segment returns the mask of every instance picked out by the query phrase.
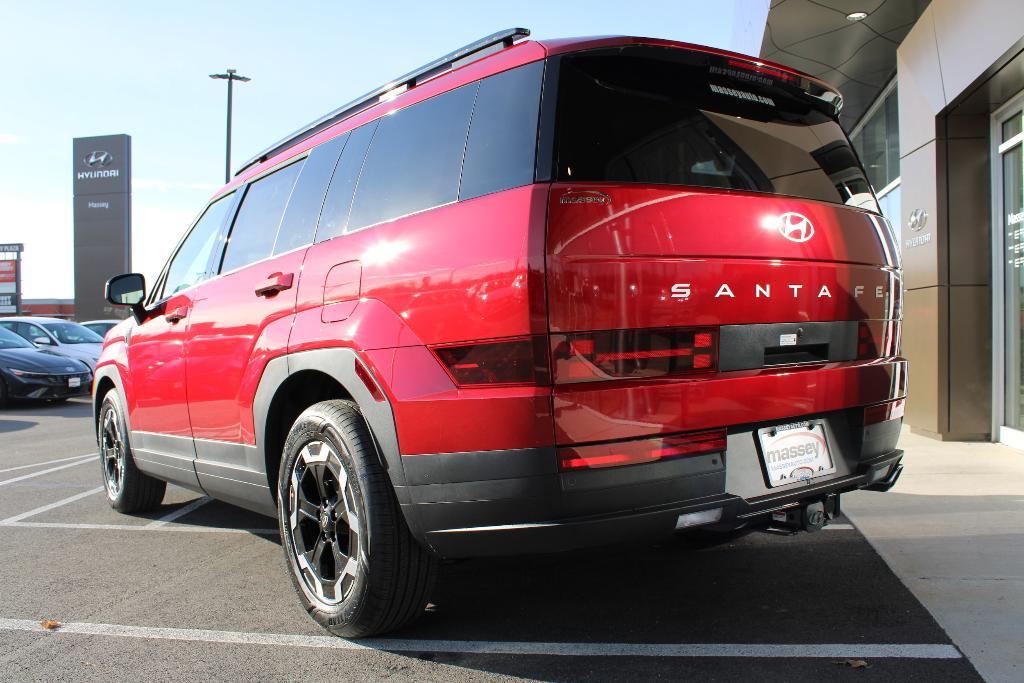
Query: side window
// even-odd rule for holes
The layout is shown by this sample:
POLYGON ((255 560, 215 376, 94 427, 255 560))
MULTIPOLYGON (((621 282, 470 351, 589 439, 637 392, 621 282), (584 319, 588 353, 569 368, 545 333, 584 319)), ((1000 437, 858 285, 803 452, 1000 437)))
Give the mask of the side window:
POLYGON ((543 70, 543 62, 536 62, 482 79, 471 123, 459 195, 459 199, 467 199, 532 183, 534 179, 535 156, 543 70))
POLYGON ((382 118, 366 158, 351 211, 348 230, 356 229, 456 200, 467 133, 478 84, 472 84, 434 97, 382 118))
POLYGON ((23 323, 24 329, 24 337, 30 341, 40 338, 46 339, 48 342, 53 343, 49 335, 45 332, 43 328, 34 324, 23 323))
POLYGON ((270 256, 284 211, 300 171, 304 165, 305 159, 280 169, 253 182, 245 193, 229 236, 220 271, 227 272, 270 256))
POLYGON ((378 124, 374 121, 351 131, 349 137, 333 175, 324 203, 316 233, 316 241, 321 242, 340 235, 344 230, 347 224, 353 195, 364 161, 368 147, 378 124))
POLYGON ((350 134, 346 133, 330 140, 313 149, 304 164, 293 189, 282 220, 273 249, 275 255, 299 248, 312 243, 317 222, 324 200, 325 194, 341 152, 350 134))
POLYGON ((168 266, 161 297, 166 297, 206 280, 211 276, 209 261, 221 227, 233 202, 232 194, 218 200, 209 206, 181 245, 168 266))

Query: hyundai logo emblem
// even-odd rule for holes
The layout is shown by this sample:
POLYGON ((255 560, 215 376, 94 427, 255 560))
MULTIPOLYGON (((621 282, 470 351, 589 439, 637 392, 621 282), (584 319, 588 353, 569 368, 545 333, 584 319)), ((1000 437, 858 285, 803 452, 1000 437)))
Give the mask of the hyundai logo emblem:
POLYGON ((88 166, 92 168, 109 166, 113 162, 113 157, 109 152, 103 151, 92 151, 83 158, 83 162, 88 166))
POLYGON ((814 230, 813 225, 809 219, 801 214, 793 212, 787 212, 782 214, 778 218, 778 230, 782 236, 791 241, 799 243, 807 242, 814 235, 814 230))
POLYGON ((908 220, 908 228, 912 231, 916 232, 921 230, 925 227, 928 218, 928 214, 926 210, 919 208, 912 211, 908 220))

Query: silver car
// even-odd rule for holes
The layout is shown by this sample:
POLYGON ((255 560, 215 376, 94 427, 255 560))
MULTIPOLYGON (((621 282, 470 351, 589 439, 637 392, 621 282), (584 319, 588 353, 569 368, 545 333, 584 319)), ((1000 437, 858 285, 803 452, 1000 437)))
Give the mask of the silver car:
POLYGON ((53 318, 28 316, 0 318, 0 326, 19 335, 32 343, 37 347, 56 354, 76 359, 86 363, 90 369, 94 370, 102 348, 103 339, 93 331, 75 322, 53 318))

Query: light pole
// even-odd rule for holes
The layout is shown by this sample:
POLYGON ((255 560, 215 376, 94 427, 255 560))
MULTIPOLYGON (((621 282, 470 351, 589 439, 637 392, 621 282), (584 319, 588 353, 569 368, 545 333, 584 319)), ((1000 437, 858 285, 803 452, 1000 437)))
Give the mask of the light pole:
POLYGON ((226 73, 220 74, 211 74, 209 78, 227 80, 227 123, 226 148, 225 183, 230 182, 231 172, 231 142, 232 120, 232 99, 233 81, 248 82, 252 78, 238 75, 236 69, 228 68, 226 73))

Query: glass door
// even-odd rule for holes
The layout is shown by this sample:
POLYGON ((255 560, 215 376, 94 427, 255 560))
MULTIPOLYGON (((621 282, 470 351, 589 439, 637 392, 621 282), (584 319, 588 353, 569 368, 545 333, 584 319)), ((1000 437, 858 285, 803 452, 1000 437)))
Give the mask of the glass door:
POLYGON ((994 205, 997 209, 994 222, 1002 243, 1003 301, 1004 315, 1003 374, 1003 421, 1000 439, 1019 443, 1024 434, 1024 337, 1024 114, 1019 102, 996 117, 993 128, 995 137, 997 157, 994 162, 997 177, 993 187, 996 194, 994 205))

